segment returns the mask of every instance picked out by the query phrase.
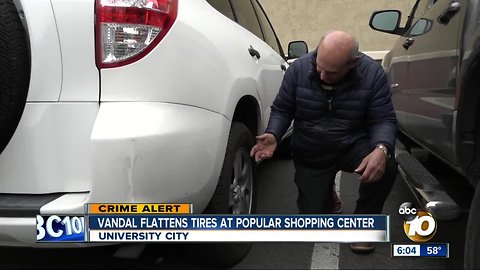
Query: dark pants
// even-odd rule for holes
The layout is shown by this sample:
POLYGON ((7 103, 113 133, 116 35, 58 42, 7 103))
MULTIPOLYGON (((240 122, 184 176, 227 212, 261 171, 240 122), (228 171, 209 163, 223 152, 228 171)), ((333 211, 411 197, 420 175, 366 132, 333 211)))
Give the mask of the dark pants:
MULTIPOLYGON (((332 190, 336 173, 339 171, 353 172, 367 155, 371 153, 373 149, 369 146, 367 139, 361 139, 349 149, 336 153, 325 154, 329 160, 321 159, 314 161, 296 160, 294 155, 295 175, 295 182, 298 188, 298 194, 297 205, 301 213, 308 214, 330 214, 333 205, 332 190)), ((381 179, 372 183, 361 183, 359 189, 359 195, 354 213, 357 214, 380 214, 382 210, 384 203, 392 188, 397 174, 397 163, 392 156, 387 162, 386 169, 381 179)))

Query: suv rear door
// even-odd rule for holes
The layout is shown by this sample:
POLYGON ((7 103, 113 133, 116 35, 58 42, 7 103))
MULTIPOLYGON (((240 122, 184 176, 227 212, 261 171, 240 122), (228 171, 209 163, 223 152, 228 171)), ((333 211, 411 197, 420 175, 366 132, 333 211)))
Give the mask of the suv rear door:
POLYGON ((277 93, 281 83, 286 65, 285 60, 280 56, 282 52, 274 31, 269 22, 266 16, 256 0, 230 0, 235 16, 237 23, 257 36, 257 39, 252 38, 249 32, 243 31, 239 31, 238 35, 245 35, 243 47, 246 53, 250 53, 252 69, 250 70, 255 70, 256 88, 260 98, 263 120, 259 130, 265 130, 270 114, 270 107, 277 93))
POLYGON ((459 51, 458 47, 460 38, 462 21, 467 7, 467 2, 463 0, 457 1, 448 1, 428 0, 429 4, 423 16, 416 17, 416 21, 407 33, 408 38, 404 44, 408 51, 408 66, 407 70, 408 86, 408 111, 406 115, 408 134, 449 161, 454 162, 452 142, 453 118, 455 107, 455 91, 459 51))

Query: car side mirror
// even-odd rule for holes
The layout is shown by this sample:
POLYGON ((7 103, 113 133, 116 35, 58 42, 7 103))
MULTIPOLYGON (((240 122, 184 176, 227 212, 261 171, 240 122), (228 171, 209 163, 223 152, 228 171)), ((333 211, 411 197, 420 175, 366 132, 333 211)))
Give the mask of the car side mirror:
POLYGON ((401 12, 398 10, 384 10, 378 11, 373 12, 370 18, 369 25, 372 29, 382 32, 384 32, 392 34, 401 35, 401 31, 404 30, 399 27, 401 19, 401 12))
POLYGON ((294 59, 299 57, 307 53, 308 53, 308 46, 306 42, 304 41, 293 41, 289 43, 288 48, 288 59, 294 59))

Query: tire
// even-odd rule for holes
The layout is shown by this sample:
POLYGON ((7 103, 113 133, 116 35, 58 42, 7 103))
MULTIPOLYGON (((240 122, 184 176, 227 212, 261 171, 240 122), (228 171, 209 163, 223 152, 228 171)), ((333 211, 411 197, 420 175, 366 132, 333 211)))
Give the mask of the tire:
POLYGON ((473 198, 471 204, 467 226, 465 241, 465 250, 464 269, 480 269, 480 218, 480 184, 477 184, 473 198))
POLYGON ((15 131, 19 122, 25 106, 30 79, 30 62, 29 45, 27 35, 17 10, 12 0, 0 0, 0 154, 9 142, 15 131))
MULTIPOLYGON (((234 122, 231 127, 225 157, 218 184, 210 202, 204 212, 206 214, 251 214, 255 212, 255 201, 254 182, 255 166, 249 155, 251 147, 254 145, 254 138, 245 125, 234 122)), ((187 247, 187 253, 196 261, 205 265, 219 267, 228 267, 237 263, 247 255, 252 246, 252 243, 230 243, 217 243, 193 244, 187 247)))

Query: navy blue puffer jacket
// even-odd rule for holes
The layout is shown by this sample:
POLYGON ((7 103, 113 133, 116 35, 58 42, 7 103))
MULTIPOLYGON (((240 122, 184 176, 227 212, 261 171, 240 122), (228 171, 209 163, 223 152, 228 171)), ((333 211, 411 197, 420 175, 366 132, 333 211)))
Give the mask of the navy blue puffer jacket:
POLYGON ((361 53, 355 67, 349 73, 344 80, 347 86, 337 90, 329 102, 316 69, 316 52, 312 52, 297 59, 287 70, 278 94, 271 107, 271 115, 266 132, 271 133, 276 137, 278 142, 290 125, 291 121, 294 120, 294 126, 291 143, 294 156, 315 157, 327 151, 338 151, 346 149, 361 138, 368 138, 371 145, 372 150, 377 143, 384 143, 391 152, 394 148, 397 129, 395 113, 391 101, 388 80, 383 68, 371 58, 361 53))

